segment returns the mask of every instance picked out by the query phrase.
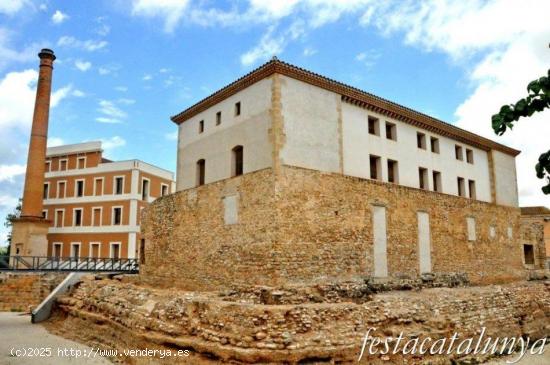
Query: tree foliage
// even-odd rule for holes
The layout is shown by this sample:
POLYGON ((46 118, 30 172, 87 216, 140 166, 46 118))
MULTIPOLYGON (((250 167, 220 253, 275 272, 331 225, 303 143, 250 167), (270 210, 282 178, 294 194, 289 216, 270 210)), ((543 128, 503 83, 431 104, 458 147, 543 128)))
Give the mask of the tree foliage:
MULTIPOLYGON (((550 108, 550 68, 547 75, 540 78, 529 83, 527 87, 528 96, 519 100, 515 104, 503 105, 500 109, 499 113, 492 116, 492 128, 497 135, 503 135, 507 129, 512 129, 515 122, 522 117, 531 117, 535 112, 540 112, 547 108, 550 108)), ((542 187, 543 194, 550 194, 550 150, 541 154, 535 167, 537 178, 546 180, 546 185, 542 187)))
POLYGON ((4 226, 9 229, 9 232, 7 237, 7 241, 8 245, 6 254, 9 255, 10 252, 11 240, 12 239, 11 234, 12 221, 20 217, 22 206, 22 199, 20 198, 17 205, 12 213, 8 214, 5 219, 4 226))

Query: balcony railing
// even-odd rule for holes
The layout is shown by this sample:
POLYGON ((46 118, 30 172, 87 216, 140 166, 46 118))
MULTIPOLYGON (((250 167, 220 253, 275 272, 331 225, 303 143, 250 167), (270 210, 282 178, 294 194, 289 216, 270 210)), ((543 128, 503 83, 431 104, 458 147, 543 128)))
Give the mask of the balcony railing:
POLYGON ((114 272, 135 273, 139 273, 139 263, 138 259, 78 257, 58 257, 36 256, 0 256, 0 271, 53 271, 76 272, 114 272))

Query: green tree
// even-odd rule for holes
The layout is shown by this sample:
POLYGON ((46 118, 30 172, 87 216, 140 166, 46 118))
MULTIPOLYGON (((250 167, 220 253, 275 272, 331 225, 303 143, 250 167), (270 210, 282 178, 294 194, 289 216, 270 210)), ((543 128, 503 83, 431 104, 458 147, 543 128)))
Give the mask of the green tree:
MULTIPOLYGON (((492 116, 492 127, 495 133, 500 136, 504 134, 508 128, 512 129, 515 122, 522 117, 531 117, 535 112, 540 112, 547 108, 550 108, 550 68, 547 75, 540 78, 529 83, 527 87, 528 96, 519 100, 515 104, 503 105, 500 109, 499 113, 492 116)), ((542 187, 543 194, 550 194, 550 149, 546 152, 541 154, 535 167, 537 178, 546 180, 546 185, 542 187)))
POLYGON ((18 203, 13 212, 7 215, 5 219, 4 226, 9 229, 9 232, 7 238, 7 242, 8 244, 5 255, 10 255, 11 239, 12 239, 11 234, 12 221, 20 217, 22 206, 22 200, 23 199, 19 198, 18 203))

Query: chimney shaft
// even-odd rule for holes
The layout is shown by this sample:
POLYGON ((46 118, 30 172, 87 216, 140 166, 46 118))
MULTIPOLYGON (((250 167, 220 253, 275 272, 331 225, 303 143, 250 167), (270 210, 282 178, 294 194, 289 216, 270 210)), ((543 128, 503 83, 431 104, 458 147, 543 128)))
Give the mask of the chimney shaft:
POLYGON ((40 59, 39 73, 32 126, 28 154, 24 187, 21 216, 25 217, 42 218, 44 180, 47 140, 50 100, 52 79, 53 63, 56 58, 52 50, 48 49, 42 49, 38 55, 40 59))

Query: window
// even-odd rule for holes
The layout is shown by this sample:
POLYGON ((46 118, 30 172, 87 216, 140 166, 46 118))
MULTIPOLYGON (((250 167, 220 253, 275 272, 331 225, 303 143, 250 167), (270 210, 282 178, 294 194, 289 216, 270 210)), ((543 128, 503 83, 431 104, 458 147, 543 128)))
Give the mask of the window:
POLYGON ((369 158, 370 166, 370 178, 373 179, 380 180, 382 179, 380 161, 380 157, 372 155, 371 154, 369 158))
POLYGON ((49 183, 44 183, 43 195, 43 199, 48 199, 49 195, 49 183))
POLYGON ((46 161, 45 164, 45 172, 50 172, 51 168, 51 163, 50 161, 46 161))
POLYGON ((397 140, 396 131, 396 125, 392 123, 388 122, 387 121, 385 125, 386 127, 386 138, 392 140, 396 141, 397 140))
POLYGON ((489 228, 489 235, 491 239, 494 239, 496 236, 496 227, 493 225, 492 224, 489 228))
POLYGON ((115 181, 114 194, 119 195, 123 194, 124 178, 125 177, 115 177, 115 181))
POLYGON ((380 136, 379 125, 379 119, 371 116, 368 116, 368 130, 369 134, 380 136))
POLYGON ((216 125, 220 125, 222 120, 221 117, 221 111, 220 111, 216 113, 216 125))
POLYGON ((421 149, 426 149, 426 137, 424 133, 418 132, 417 133, 417 147, 421 149))
POLYGON ((110 245, 110 258, 117 260, 120 259, 120 248, 121 244, 118 242, 115 243, 111 242, 110 245))
POLYGON ((241 104, 242 103, 238 102, 236 103, 235 104, 235 116, 239 116, 241 113, 241 104))
POLYGON ((238 176, 243 174, 243 147, 241 146, 237 146, 232 149, 232 176, 238 176))
POLYGON ((55 211, 55 227, 63 227, 64 225, 64 211, 63 209, 59 209, 55 211))
POLYGON ((161 184, 161 196, 165 196, 168 195, 168 185, 164 184, 161 184))
POLYGON ((122 207, 113 207, 113 211, 112 224, 115 225, 121 225, 122 219, 122 207))
POLYGON ((458 177, 457 179, 457 183, 458 195, 463 197, 466 196, 465 191, 465 182, 464 178, 458 177))
POLYGON ((95 178, 94 181, 94 192, 93 192, 95 196, 103 195, 103 178, 95 178))
POLYGON ((63 198, 65 197, 66 189, 66 185, 65 181, 58 181, 57 186, 57 198, 63 198))
POLYGON ((524 260, 525 264, 530 265, 534 265, 535 261, 534 256, 534 249, 533 245, 529 244, 525 244, 523 245, 524 253, 524 260))
POLYGON ((462 147, 458 145, 455 145, 455 155, 456 159, 462 161, 463 159, 463 154, 462 147))
POLYGON ((101 244, 100 242, 90 242, 90 251, 89 256, 92 258, 100 258, 101 244))
POLYGON ((430 138, 431 152, 436 153, 440 153, 439 144, 439 139, 435 137, 432 137, 430 138))
POLYGON ((78 259, 80 256, 80 243, 71 243, 71 252, 70 256, 75 259, 78 259))
POLYGON ((420 189, 429 189, 428 174, 428 170, 425 168, 420 167, 419 170, 419 185, 420 189))
POLYGON ((82 197, 84 194, 84 180, 76 180, 75 191, 75 197, 82 197))
POLYGON ((102 224, 102 208, 100 207, 94 207, 92 210, 92 226, 101 226, 102 224))
POLYGON ((437 171, 433 171, 432 173, 433 183, 433 190, 436 192, 442 192, 442 186, 441 177, 441 173, 437 171))
POLYGON ((62 256, 62 251, 63 243, 61 242, 55 242, 57 243, 53 243, 53 254, 52 256, 56 258, 61 258, 62 256))
POLYGON ((48 219, 48 210, 46 209, 42 211, 42 216, 44 219, 48 219))
POLYGON ((513 228, 510 226, 508 226, 507 231, 508 238, 511 239, 513 238, 513 228))
POLYGON ((149 179, 143 178, 142 181, 141 194, 142 192, 142 200, 146 201, 147 199, 148 201, 149 193, 149 179))
POLYGON ((78 226, 82 226, 83 215, 83 211, 82 208, 76 208, 74 209, 73 210, 73 226, 80 227, 78 226))
POLYGON ((467 225, 467 229, 468 241, 475 241, 476 239, 476 225, 475 218, 473 217, 467 217, 466 220, 467 225))
POLYGON ((200 120, 202 121, 199 121, 199 133, 203 133, 204 131, 204 120, 200 120))
POLYGON ((196 186, 200 186, 205 184, 205 159, 201 159, 197 161, 196 166, 196 186))
POLYGON ((63 159, 59 161, 60 165, 60 170, 63 171, 67 170, 67 159, 63 159))
POLYGON ((476 199, 476 192, 475 181, 471 180, 468 180, 469 193, 469 197, 472 199, 476 199))
POLYGON ((474 163, 474 159, 473 150, 469 149, 466 149, 466 157, 467 163, 473 164, 474 163))
POLYGON ((392 160, 388 159, 387 161, 388 175, 388 182, 393 183, 398 183, 398 165, 397 161, 392 160))
POLYGON ((77 161, 77 168, 80 169, 84 169, 86 166, 86 157, 79 157, 77 161))

